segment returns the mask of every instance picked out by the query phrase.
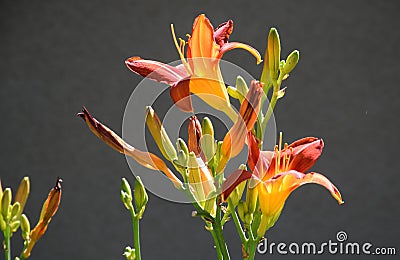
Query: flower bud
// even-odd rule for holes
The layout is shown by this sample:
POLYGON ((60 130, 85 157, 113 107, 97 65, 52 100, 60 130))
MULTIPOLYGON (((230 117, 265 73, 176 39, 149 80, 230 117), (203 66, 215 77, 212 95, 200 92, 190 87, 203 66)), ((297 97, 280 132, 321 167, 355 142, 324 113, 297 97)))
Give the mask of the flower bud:
POLYGON ((139 176, 136 176, 136 181, 134 185, 134 194, 135 204, 137 212, 139 218, 141 218, 144 212, 146 204, 147 204, 148 200, 148 196, 146 192, 145 188, 139 176))
POLYGON ((256 209, 257 205, 258 197, 258 190, 256 187, 255 188, 253 183, 256 180, 250 179, 247 186, 246 197, 246 202, 248 210, 250 213, 254 213, 256 209))
POLYGON ((299 60, 299 51, 297 50, 295 50, 288 56, 284 65, 282 69, 283 76, 284 75, 289 74, 295 67, 297 64, 299 60))
POLYGON ((1 199, 1 212, 3 217, 6 222, 8 222, 10 218, 10 206, 12 197, 12 193, 10 188, 6 188, 1 199))
POLYGON ((175 167, 182 175, 184 177, 186 168, 188 163, 188 152, 189 154, 188 148, 184 140, 180 138, 179 137, 176 143, 177 153, 177 159, 173 161, 173 164, 175 167))
POLYGON ((172 161, 177 158, 176 150, 175 149, 165 129, 162 125, 160 120, 154 111, 150 106, 146 106, 146 123, 148 127, 153 138, 160 150, 163 155, 167 160, 172 161))
POLYGON ((215 154, 215 148, 214 131, 213 126, 211 120, 207 117, 205 117, 202 122, 202 135, 203 135, 200 141, 201 145, 201 149, 203 152, 208 163, 214 156, 215 154))
POLYGON ((15 233, 18 229, 20 226, 20 220, 15 220, 11 222, 10 223, 10 227, 11 233, 15 233))
POLYGON ((248 88, 246 83, 244 79, 240 76, 238 76, 236 80, 236 88, 239 93, 240 93, 241 97, 239 99, 240 103, 242 103, 244 98, 245 98, 248 92, 248 88))
POLYGON ((247 212, 246 206, 244 201, 242 200, 240 201, 239 202, 239 203, 237 207, 238 214, 240 218, 243 221, 241 222, 245 222, 245 215, 247 212))
POLYGON ((127 178, 122 178, 121 181, 121 191, 125 192, 129 197, 133 197, 132 196, 131 188, 129 182, 125 179, 127 178))
POLYGON ((18 220, 18 216, 20 212, 20 209, 21 207, 19 202, 15 202, 11 207, 11 214, 10 218, 12 219, 13 217, 17 217, 18 220))
POLYGON ((202 131, 200 123, 196 116, 191 116, 189 120, 188 131, 188 144, 189 152, 193 152, 197 156, 201 155, 200 139, 202 138, 202 131))
POLYGON ((182 138, 178 138, 176 144, 178 152, 179 151, 183 151, 186 156, 187 157, 188 157, 189 151, 187 146, 185 142, 182 138))
POLYGON ((120 192, 120 196, 121 200, 126 208, 128 210, 134 209, 133 208, 132 201, 132 197, 131 197, 125 192, 121 190, 120 192))
POLYGON ((194 152, 190 152, 189 154, 188 171, 188 181, 192 189, 194 197, 195 197, 196 201, 200 203, 203 207, 204 206, 205 196, 202 184, 201 174, 199 166, 194 152))
POLYGON ((267 57, 265 58, 265 62, 267 62, 268 60, 269 73, 272 80, 277 80, 278 76, 280 61, 281 46, 280 43, 279 35, 276 29, 277 28, 271 28, 268 37, 267 57))
POLYGON ((244 220, 245 225, 250 226, 251 222, 252 224, 253 218, 253 213, 249 212, 248 211, 245 215, 245 222, 244 220))
POLYGON ((21 226, 22 236, 25 241, 29 240, 30 236, 30 224, 29 220, 25 214, 22 214, 20 219, 21 223, 21 226))
POLYGON ((21 214, 22 213, 29 195, 30 189, 30 182, 29 177, 24 177, 21 181, 14 199, 14 202, 19 202, 20 206, 20 209, 19 214, 21 214))
POLYGON ((124 253, 123 254, 124 257, 128 260, 135 260, 135 249, 130 248, 132 247, 127 246, 125 249, 124 253))
POLYGON ((237 88, 230 86, 228 86, 227 89, 228 94, 233 98, 236 99, 240 100, 241 96, 240 98, 240 94, 237 89, 237 88))
POLYGON ((132 193, 131 188, 128 182, 125 178, 122 178, 121 181, 121 188, 120 193, 121 199, 124 205, 128 210, 132 209, 132 202, 133 198, 132 197, 132 193))

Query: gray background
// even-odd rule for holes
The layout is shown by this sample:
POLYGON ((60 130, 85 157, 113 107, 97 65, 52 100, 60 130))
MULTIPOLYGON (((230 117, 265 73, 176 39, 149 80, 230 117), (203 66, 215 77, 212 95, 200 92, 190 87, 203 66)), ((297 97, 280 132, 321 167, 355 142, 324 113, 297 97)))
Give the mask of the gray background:
MULTIPOLYGON (((323 155, 314 168, 328 176, 340 189, 346 203, 339 207, 323 188, 311 185, 299 189, 290 197, 278 222, 268 235, 270 242, 312 241, 321 242, 334 239, 337 231, 345 229, 351 241, 370 242, 377 246, 395 246, 399 251, 399 169, 397 158, 400 99, 399 80, 399 1, 241 1, 205 1, 201 4, 187 1, 89 1, 39 1, 1 0, 0 5, 0 74, 1 149, 0 174, 4 186, 16 187, 23 176, 31 176, 32 190, 26 211, 35 223, 42 203, 58 175, 64 179, 64 190, 61 207, 43 238, 34 249, 31 259, 121 259, 124 246, 133 242, 128 212, 122 206, 119 196, 120 177, 133 179, 124 158, 100 142, 75 115, 84 104, 101 120, 120 133, 125 105, 131 92, 141 79, 126 69, 123 62, 126 57, 136 55, 168 62, 178 58, 170 36, 169 23, 174 22, 178 35, 190 34, 193 18, 204 11, 215 25, 232 18, 236 26, 230 39, 249 43, 264 52, 267 31, 272 25, 278 28, 283 44, 282 54, 286 55, 295 47, 301 51, 301 62, 287 82, 287 95, 278 105, 276 112, 278 130, 283 130, 287 142, 312 134, 324 138, 326 145, 323 155)), ((150 195, 150 203, 141 223, 143 259, 214 259, 215 255, 210 236, 204 229, 202 221, 190 217, 192 206, 172 203, 150 195)), ((223 57, 240 65, 254 75, 259 75, 261 68, 247 52, 236 50, 223 57)), ((240 244, 232 223, 228 223, 225 232, 233 259, 240 259, 240 244)), ((352 259, 365 257, 327 256, 323 259, 352 259)), ((293 256, 292 259, 321 259, 321 256, 293 256)), ((274 259, 280 256, 259 255, 257 259, 274 259)), ((14 253, 19 251, 21 244, 14 242, 14 253)), ((171 105, 166 98, 165 107, 171 105)))

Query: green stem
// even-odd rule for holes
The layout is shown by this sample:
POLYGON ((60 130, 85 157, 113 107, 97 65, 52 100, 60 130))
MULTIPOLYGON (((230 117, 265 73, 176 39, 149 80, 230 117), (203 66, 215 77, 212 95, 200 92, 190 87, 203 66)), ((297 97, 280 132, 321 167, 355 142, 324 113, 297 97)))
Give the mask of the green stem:
POLYGON ((220 246, 220 244, 214 230, 213 230, 212 226, 208 221, 207 226, 212 236, 213 237, 216 250, 218 259, 221 260, 222 258, 222 254, 220 246))
POLYGON ((132 207, 130 210, 130 211, 132 218, 133 226, 134 242, 135 254, 135 258, 136 260, 140 260, 141 259, 140 240, 139 221, 139 217, 136 216, 134 211, 132 207))
POLYGON ((270 103, 268 109, 264 118, 261 125, 261 140, 263 140, 267 124, 269 120, 273 113, 273 111, 277 102, 278 98, 278 93, 280 89, 282 81, 283 74, 281 72, 277 80, 273 80, 272 84, 273 88, 273 91, 270 103))
POLYGON ((11 235, 11 229, 10 225, 7 224, 7 226, 4 232, 4 246, 5 256, 5 260, 11 260, 11 243, 10 239, 11 235))
POLYGON ((278 93, 274 91, 273 95, 272 96, 271 101, 269 105, 268 109, 264 118, 261 124, 261 139, 263 139, 265 132, 267 124, 273 112, 273 111, 278 99, 278 93))
POLYGON ((256 242, 259 240, 255 239, 257 240, 250 240, 248 244, 247 245, 246 250, 248 254, 248 257, 244 259, 249 260, 254 260, 257 247, 258 243, 256 242))
POLYGON ((232 212, 231 213, 232 217, 238 233, 240 237, 242 244, 244 245, 246 244, 248 239, 246 237, 241 225, 237 214, 235 210, 235 208, 232 203, 231 199, 228 200, 229 207, 230 207, 232 212))
POLYGON ((230 259, 226 243, 223 235, 221 221, 221 199, 219 196, 217 199, 217 205, 216 216, 212 224, 212 226, 216 236, 219 243, 220 248, 222 255, 222 259, 224 260, 228 260, 230 259))

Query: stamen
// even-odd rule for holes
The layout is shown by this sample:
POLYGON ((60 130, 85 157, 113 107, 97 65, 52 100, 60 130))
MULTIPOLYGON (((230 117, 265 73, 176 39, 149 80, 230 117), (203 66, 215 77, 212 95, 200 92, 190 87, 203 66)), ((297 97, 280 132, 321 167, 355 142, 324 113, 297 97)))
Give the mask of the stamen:
POLYGON ((279 165, 280 157, 279 152, 278 145, 276 145, 274 146, 275 156, 275 174, 278 174, 279 172, 279 165))
POLYGON ((171 26, 171 31, 174 43, 179 55, 182 62, 185 68, 189 74, 192 74, 192 72, 189 65, 186 60, 183 51, 184 53, 184 46, 181 46, 181 42, 183 41, 184 42, 181 38, 180 40, 180 44, 178 44, 174 29, 174 25, 172 23, 171 26))

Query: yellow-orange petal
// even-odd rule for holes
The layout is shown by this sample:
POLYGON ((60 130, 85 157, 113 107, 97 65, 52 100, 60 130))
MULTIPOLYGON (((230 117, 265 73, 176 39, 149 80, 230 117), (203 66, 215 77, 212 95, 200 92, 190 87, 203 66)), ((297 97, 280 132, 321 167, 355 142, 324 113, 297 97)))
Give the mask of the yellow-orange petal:
POLYGON ((180 188, 182 187, 182 183, 172 172, 161 159, 157 156, 149 152, 140 151, 134 147, 127 143, 110 129, 106 126, 101 123, 93 117, 85 107, 83 107, 83 111, 78 114, 86 123, 91 131, 104 142, 112 148, 123 154, 130 156, 140 164, 145 167, 154 170, 159 170, 163 172, 173 183, 175 187, 180 188))
POLYGON ((195 58, 200 57, 209 58, 213 58, 219 49, 219 45, 214 42, 214 30, 212 25, 208 18, 203 14, 201 14, 195 19, 192 30, 192 34, 188 42, 188 58, 195 58))
POLYGON ((304 174, 293 170, 278 175, 268 180, 263 182, 258 185, 259 193, 260 206, 264 215, 273 216, 280 213, 280 211, 289 195, 296 189, 301 186, 308 183, 315 183, 325 187, 338 202, 340 204, 344 203, 343 202, 341 195, 337 188, 324 176, 318 173, 312 173, 304 174))
POLYGON ((217 59, 221 59, 224 53, 225 53, 230 50, 236 49, 238 48, 243 49, 247 51, 255 57, 256 59, 257 64, 258 64, 262 62, 262 59, 260 53, 254 48, 249 45, 243 43, 237 42, 232 42, 224 44, 222 47, 221 47, 217 56, 216 57, 217 59))

